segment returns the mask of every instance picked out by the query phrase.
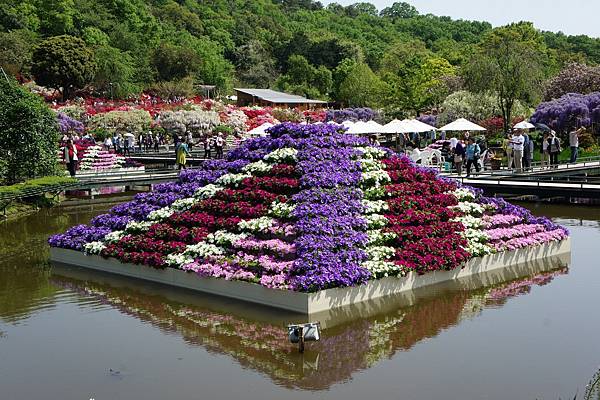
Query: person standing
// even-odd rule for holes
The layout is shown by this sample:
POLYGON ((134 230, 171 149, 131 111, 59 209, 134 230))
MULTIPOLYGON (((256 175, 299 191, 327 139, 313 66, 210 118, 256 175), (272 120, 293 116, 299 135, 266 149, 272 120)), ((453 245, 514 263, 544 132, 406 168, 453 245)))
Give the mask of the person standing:
POLYGON ((207 136, 206 136, 203 141, 204 157, 206 159, 210 159, 211 157, 211 141, 209 137, 207 136))
POLYGON ((523 159, 522 165, 523 165, 524 170, 528 170, 530 169, 533 156, 533 142, 527 133, 524 133, 523 136, 524 140, 523 159))
POLYGON ((464 147, 460 141, 457 141, 456 145, 454 149, 454 157, 453 159, 454 163, 458 176, 462 176, 462 167, 466 152, 464 147))
POLYGON ((585 128, 581 127, 578 129, 570 132, 569 135, 569 143, 571 152, 570 159, 570 163, 575 163, 577 159, 578 155, 579 141, 579 136, 583 133, 584 129, 585 128))
POLYGON ((66 144, 64 151, 64 159, 71 177, 75 177, 76 173, 77 166, 78 160, 78 154, 77 149, 73 142, 73 140, 69 139, 66 144))
POLYGON ((140 133, 138 137, 138 147, 139 153, 142 153, 144 140, 144 137, 142 133, 140 133))
POLYGON ((542 151, 541 156, 541 164, 543 170, 545 167, 549 167, 550 163, 549 141, 550 136, 548 132, 544 132, 542 139, 541 147, 542 151))
POLYGON ((113 144, 110 136, 107 136, 105 140, 104 141, 104 146, 106 151, 110 151, 111 148, 113 144))
POLYGON ((513 165, 513 146, 511 142, 513 136, 509 133, 507 133, 506 137, 503 142, 502 146, 506 154, 507 158, 507 168, 512 171, 513 165))
POLYGON ((560 139, 556 136, 556 132, 551 130, 551 135, 549 141, 549 145, 550 163, 553 168, 558 168, 558 161, 559 155, 562 151, 560 139))
POLYGON ((188 141, 187 137, 184 141, 179 143, 176 148, 176 161, 179 170, 184 169, 186 169, 186 157, 191 155, 189 151, 188 142, 188 141))
POLYGON ((153 141, 154 147, 154 152, 157 153, 159 152, 160 139, 158 134, 156 133, 155 132, 153 141))
POLYGON ((224 140, 221 133, 219 133, 215 140, 216 157, 217 159, 221 159, 223 158, 223 154, 224 140))
POLYGON ((522 134, 521 130, 517 130, 517 132, 512 138, 510 143, 512 144, 514 161, 516 171, 519 173, 523 171, 523 158, 524 144, 525 140, 522 134))
POLYGON ((467 142, 468 143, 465 151, 466 157, 466 167, 467 173, 466 177, 469 178, 471 174, 471 168, 474 164, 477 174, 480 171, 479 160, 481 153, 481 149, 479 144, 475 143, 474 138, 470 137, 467 142))

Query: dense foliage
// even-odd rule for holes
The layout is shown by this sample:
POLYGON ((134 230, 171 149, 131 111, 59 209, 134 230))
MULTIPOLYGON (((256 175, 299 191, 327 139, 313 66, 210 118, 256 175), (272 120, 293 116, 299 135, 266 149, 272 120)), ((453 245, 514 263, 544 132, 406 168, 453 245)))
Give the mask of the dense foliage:
POLYGON ((56 169, 56 155, 58 136, 59 132, 56 114, 48 108, 40 97, 31 93, 13 82, 12 83, 0 78, 0 180, 10 184, 23 180, 53 174, 56 169))
MULTIPOLYGON (((105 97, 120 97, 150 88, 161 94, 173 95, 190 94, 196 84, 215 84, 221 89, 231 88, 234 83, 242 86, 277 87, 297 93, 339 102, 342 106, 387 108, 391 115, 412 114, 439 105, 446 95, 458 88, 447 84, 463 72, 463 68, 490 40, 491 25, 485 22, 458 20, 430 15, 422 15, 410 4, 398 2, 380 11, 367 2, 344 6, 334 3, 325 6, 313 0, 214 0, 209 2, 197 0, 52 0, 5 0, 0 7, 0 64, 7 72, 44 81, 45 70, 31 67, 42 63, 40 51, 51 41, 53 50, 62 51, 66 41, 76 37, 84 42, 83 51, 69 51, 68 57, 84 56, 86 68, 76 67, 68 75, 70 80, 57 83, 77 88, 86 83, 88 88, 105 97)), ((539 56, 544 78, 551 77, 570 61, 600 63, 600 39, 535 31, 535 38, 521 41, 539 56)), ((44 61, 54 68, 64 63, 60 58, 44 61)), ((525 23, 512 31, 527 31, 525 23)))

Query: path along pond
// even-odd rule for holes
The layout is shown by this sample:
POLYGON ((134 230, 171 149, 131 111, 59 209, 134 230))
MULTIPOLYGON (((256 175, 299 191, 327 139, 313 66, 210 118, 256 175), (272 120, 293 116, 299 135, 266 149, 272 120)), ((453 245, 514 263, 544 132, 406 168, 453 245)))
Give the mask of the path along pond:
POLYGON ((579 394, 600 364, 600 208, 570 206, 528 205, 535 213, 550 216, 570 229, 572 236, 572 260, 570 265, 543 265, 482 283, 476 280, 435 288, 380 305, 376 312, 348 311, 337 317, 338 323, 324 330, 321 342, 310 343, 302 356, 286 339, 285 324, 292 316, 151 285, 71 268, 48 265, 47 237, 103 212, 51 210, 0 225, 0 399, 41 399, 257 399, 543 399, 572 398, 578 390, 579 394))

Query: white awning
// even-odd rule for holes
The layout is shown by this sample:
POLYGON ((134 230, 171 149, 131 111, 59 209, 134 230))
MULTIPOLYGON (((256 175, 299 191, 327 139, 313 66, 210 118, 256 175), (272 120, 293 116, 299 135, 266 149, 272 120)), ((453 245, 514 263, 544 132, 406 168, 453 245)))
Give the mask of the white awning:
POLYGON ((416 132, 429 132, 437 130, 436 128, 430 125, 416 119, 411 119, 410 122, 417 130, 413 131, 416 132))
POLYGON ((455 121, 440 128, 438 130, 447 131, 484 131, 487 129, 478 125, 463 118, 460 118, 455 121))

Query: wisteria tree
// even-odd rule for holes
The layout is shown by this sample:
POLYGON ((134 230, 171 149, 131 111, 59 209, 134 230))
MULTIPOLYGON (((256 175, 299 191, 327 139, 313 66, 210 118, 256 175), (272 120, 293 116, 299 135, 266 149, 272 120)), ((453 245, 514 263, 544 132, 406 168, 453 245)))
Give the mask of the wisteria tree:
POLYGON ((558 99, 542 103, 537 108, 535 112, 530 119, 532 123, 544 123, 559 132, 565 133, 575 128, 582 127, 589 127, 600 122, 600 91, 588 94, 566 94, 558 99))
POLYGON ((564 68, 558 75, 548 81, 545 86, 544 95, 545 100, 556 99, 568 93, 578 93, 585 94, 597 91, 600 91, 600 67, 594 67, 578 63, 571 63, 564 68))

